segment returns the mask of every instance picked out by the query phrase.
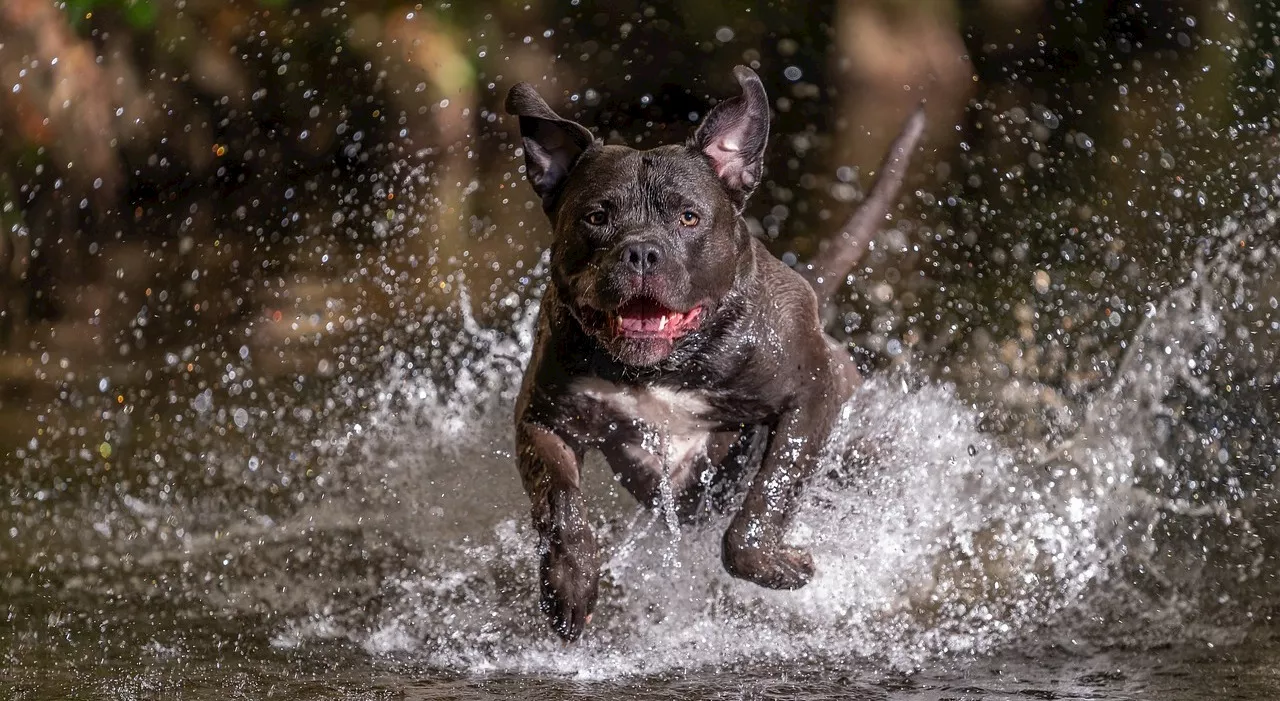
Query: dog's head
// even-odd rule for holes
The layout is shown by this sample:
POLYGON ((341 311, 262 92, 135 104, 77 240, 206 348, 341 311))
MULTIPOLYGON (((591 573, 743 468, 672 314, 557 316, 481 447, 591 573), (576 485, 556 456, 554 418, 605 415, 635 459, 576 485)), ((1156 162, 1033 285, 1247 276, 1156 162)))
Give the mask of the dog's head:
POLYGON ((760 180, 769 120, 767 97, 757 74, 742 66, 734 70, 743 93, 714 107, 686 144, 663 146, 647 151, 601 144, 580 124, 558 117, 528 83, 516 84, 507 97, 507 111, 519 117, 527 175, 553 226, 552 277, 579 325, 618 361, 630 366, 650 366, 665 360, 679 344, 711 320, 732 288, 745 256, 750 256, 750 236, 739 217, 745 202, 760 180))

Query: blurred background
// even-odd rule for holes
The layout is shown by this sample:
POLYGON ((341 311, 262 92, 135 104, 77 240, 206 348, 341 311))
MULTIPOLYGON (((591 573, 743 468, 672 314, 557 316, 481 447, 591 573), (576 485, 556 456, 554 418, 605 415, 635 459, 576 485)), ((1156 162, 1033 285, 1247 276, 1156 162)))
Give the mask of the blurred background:
POLYGON ((1074 3, 1055 0, 911 0, 650 2, 557 0, 407 4, 358 0, 336 4, 257 0, 7 0, 0 9, 0 400, 10 429, 76 377, 138 383, 174 352, 184 359, 246 353, 262 373, 336 373, 342 346, 369 327, 404 326, 467 289, 482 320, 500 322, 547 241, 546 225, 519 173, 514 123, 500 111, 505 90, 519 79, 534 82, 557 110, 589 125, 605 140, 645 145, 685 138, 711 103, 733 94, 732 65, 748 63, 763 76, 777 112, 765 186, 750 203, 750 223, 776 253, 804 257, 849 215, 905 113, 923 99, 931 126, 896 224, 852 284, 841 329, 879 365, 928 354, 977 393, 985 386, 961 361, 998 362, 1040 390, 1071 394, 1099 378, 1139 314, 1226 213, 1237 212, 1251 173, 1270 161, 1277 16, 1271 3, 1215 0, 1074 3))
MULTIPOLYGON (((372 653, 429 648, 463 669, 589 665, 593 649, 631 669, 685 630, 650 625, 675 594, 616 575, 599 618, 616 621, 581 658, 555 649, 534 606, 533 567, 511 523, 525 508, 510 458, 509 418, 542 274, 549 227, 523 176, 515 122, 500 111, 508 87, 521 79, 606 141, 645 147, 686 138, 711 105, 736 93, 731 67, 747 63, 763 77, 775 112, 764 183, 748 205, 748 224, 783 260, 803 262, 856 208, 902 118, 924 100, 930 125, 893 219, 845 288, 829 327, 883 383, 867 394, 865 423, 886 452, 878 458, 890 496, 843 496, 850 512, 889 513, 854 529, 879 535, 847 581, 869 586, 815 601, 827 631, 813 649, 919 659, 938 650, 984 650, 1019 637, 1135 647, 1131 679, 1160 662, 1144 645, 1273 637, 1280 542, 1280 363, 1277 98, 1280 9, 1273 0, 802 0, 387 2, 376 0, 3 0, 0 14, 0 622, 0 655, 39 698, 64 698, 82 672, 74 660, 118 665, 101 683, 108 698, 142 657, 180 685, 190 653, 209 663, 211 698, 222 698, 223 674, 345 639, 372 653), (829 612, 845 606, 860 632, 829 612)), ((683 610, 707 630, 728 630, 725 647, 756 640, 757 615, 790 641, 792 598, 766 607, 725 583, 713 553, 683 610)), ((1274 655, 1259 663, 1260 699, 1274 696, 1274 655)), ((691 637, 663 665, 705 659, 691 637)), ((263 672, 262 690, 293 671, 263 672)), ((1228 684, 1241 675, 1212 663, 1228 684)))

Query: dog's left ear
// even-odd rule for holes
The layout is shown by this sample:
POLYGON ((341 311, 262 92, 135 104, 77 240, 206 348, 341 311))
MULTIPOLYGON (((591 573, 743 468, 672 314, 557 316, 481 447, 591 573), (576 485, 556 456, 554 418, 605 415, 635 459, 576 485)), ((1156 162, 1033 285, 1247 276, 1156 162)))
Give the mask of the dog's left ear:
POLYGON ((518 117, 525 155, 527 176, 533 188, 542 200, 544 210, 551 213, 568 174, 583 152, 595 142, 589 130, 577 123, 562 118, 553 111, 530 84, 522 82, 512 87, 506 99, 506 112, 518 117))
POLYGON ((711 110, 697 130, 690 145, 706 156, 734 199, 736 207, 740 210, 761 180, 765 148, 768 136, 770 116, 767 95, 757 74, 749 68, 739 65, 734 70, 734 75, 743 90, 741 95, 722 102, 711 110))

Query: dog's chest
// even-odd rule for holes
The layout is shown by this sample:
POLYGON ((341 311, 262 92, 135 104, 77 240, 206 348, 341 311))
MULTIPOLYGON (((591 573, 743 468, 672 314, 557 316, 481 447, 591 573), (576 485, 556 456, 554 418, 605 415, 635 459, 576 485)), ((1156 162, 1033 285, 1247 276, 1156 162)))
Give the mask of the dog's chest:
POLYGON ((574 391, 588 400, 592 408, 601 412, 590 421, 602 434, 623 426, 639 426, 656 444, 650 448, 657 449, 678 462, 704 450, 709 433, 716 425, 710 418, 712 408, 705 393, 661 387, 642 387, 621 385, 597 378, 581 378, 573 384, 574 391))

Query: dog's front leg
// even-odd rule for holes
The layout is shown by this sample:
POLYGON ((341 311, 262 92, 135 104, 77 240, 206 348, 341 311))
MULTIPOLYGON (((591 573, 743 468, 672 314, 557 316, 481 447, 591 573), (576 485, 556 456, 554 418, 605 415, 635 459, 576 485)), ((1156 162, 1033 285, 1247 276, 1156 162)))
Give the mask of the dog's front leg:
POLYGON ((517 427, 517 451, 522 480, 532 503, 533 522, 540 536, 540 562, 541 609, 547 615, 554 630, 565 640, 576 640, 582 633, 596 603, 600 566, 596 540, 588 522, 584 499, 579 488, 579 467, 582 455, 552 430, 523 421, 517 427))
POLYGON ((763 462, 750 484, 741 507, 724 535, 721 553, 725 569, 734 576, 772 589, 797 589, 808 583, 814 572, 813 559, 807 551, 782 544, 785 529, 798 504, 799 495, 804 482, 816 470, 823 445, 829 434, 835 414, 831 401, 820 401, 815 404, 804 403, 781 416, 773 432, 763 462))

